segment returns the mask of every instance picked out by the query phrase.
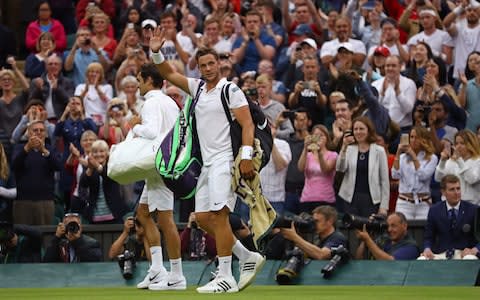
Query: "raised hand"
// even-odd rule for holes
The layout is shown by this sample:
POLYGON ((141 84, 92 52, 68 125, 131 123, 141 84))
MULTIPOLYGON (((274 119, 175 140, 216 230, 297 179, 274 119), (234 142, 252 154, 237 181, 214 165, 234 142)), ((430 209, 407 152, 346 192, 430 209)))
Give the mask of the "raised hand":
POLYGON ((165 30, 161 29, 159 25, 154 31, 149 43, 150 48, 153 53, 158 53, 165 41, 165 30))

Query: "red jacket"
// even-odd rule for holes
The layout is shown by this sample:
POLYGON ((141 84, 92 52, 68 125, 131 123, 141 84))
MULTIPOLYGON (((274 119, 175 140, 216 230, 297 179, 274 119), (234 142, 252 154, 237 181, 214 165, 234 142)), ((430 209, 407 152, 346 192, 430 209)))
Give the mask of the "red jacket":
MULTIPOLYGON (((53 36, 55 40, 56 45, 55 52, 62 52, 66 49, 67 43, 64 27, 60 22, 54 19, 51 19, 52 26, 49 31, 53 36)), ((26 32, 26 39, 25 41, 27 49, 32 52, 37 52, 36 47, 36 43, 39 36, 41 35, 42 31, 39 24, 38 20, 31 22, 28 26, 26 32)))
MULTIPOLYGON (((109 16, 111 20, 113 20, 115 16, 115 5, 113 0, 102 0, 101 3, 100 7, 103 12, 109 16)), ((78 23, 82 20, 84 19, 87 5, 92 0, 79 0, 76 7, 76 18, 78 23)))

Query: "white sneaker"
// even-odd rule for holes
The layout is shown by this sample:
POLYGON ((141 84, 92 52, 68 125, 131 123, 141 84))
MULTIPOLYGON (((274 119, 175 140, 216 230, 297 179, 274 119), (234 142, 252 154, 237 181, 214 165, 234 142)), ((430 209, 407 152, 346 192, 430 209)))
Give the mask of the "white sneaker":
POLYGON ((260 271, 265 263, 266 259, 260 254, 256 252, 252 252, 249 258, 245 261, 240 263, 240 275, 238 285, 239 290, 243 290, 253 282, 256 276, 260 271))
POLYGON ((198 293, 235 293, 239 291, 237 284, 233 276, 228 277, 224 277, 218 276, 215 279, 209 282, 205 285, 196 289, 198 293))
POLYGON ((151 283, 148 287, 149 290, 186 290, 187 286, 186 282, 186 278, 183 275, 179 277, 177 276, 172 275, 172 273, 168 273, 168 275, 161 282, 155 283, 151 283))
POLYGON ((143 281, 137 284, 137 288, 140 289, 146 289, 148 288, 150 284, 155 284, 160 282, 165 278, 167 277, 167 273, 166 269, 162 269, 159 271, 155 271, 151 269, 149 269, 149 270, 143 281))

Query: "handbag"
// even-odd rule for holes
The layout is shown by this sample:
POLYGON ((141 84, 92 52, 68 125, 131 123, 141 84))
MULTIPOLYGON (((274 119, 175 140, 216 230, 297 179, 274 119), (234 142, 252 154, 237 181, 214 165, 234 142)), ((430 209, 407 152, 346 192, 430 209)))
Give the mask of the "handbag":
POLYGON ((176 121, 174 126, 165 137, 161 144, 155 159, 155 167, 162 178, 166 186, 174 193, 177 198, 184 199, 190 199, 195 195, 197 182, 202 168, 202 161, 199 142, 196 132, 194 114, 194 109, 202 88, 205 83, 201 81, 196 94, 193 100, 189 97, 186 101, 185 105, 176 121))
POLYGON ((140 137, 134 137, 133 131, 130 131, 125 140, 120 143, 112 145, 109 156, 107 172, 107 176, 113 180, 121 184, 127 184, 142 180, 155 175, 155 156, 161 142, 157 140, 152 140, 140 137))

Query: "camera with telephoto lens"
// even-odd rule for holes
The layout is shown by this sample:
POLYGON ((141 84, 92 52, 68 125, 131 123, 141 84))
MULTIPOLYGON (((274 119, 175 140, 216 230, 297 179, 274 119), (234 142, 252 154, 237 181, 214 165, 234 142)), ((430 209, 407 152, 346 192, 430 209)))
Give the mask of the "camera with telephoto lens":
POLYGON ((323 275, 324 279, 329 279, 338 266, 349 261, 350 255, 348 249, 346 248, 342 245, 339 246, 335 248, 331 248, 331 253, 332 259, 322 268, 321 272, 323 275))
POLYGON ((134 252, 130 251, 126 249, 123 254, 118 255, 117 257, 118 263, 120 267, 122 275, 125 279, 131 279, 133 276, 134 270, 136 266, 135 256, 134 252))
POLYGON ((8 245, 13 238, 15 234, 12 224, 8 222, 2 222, 4 221, 0 222, 0 260, 7 254, 8 250, 8 245))
POLYGON ((80 229, 80 225, 75 221, 70 221, 65 227, 65 231, 66 233, 71 232, 69 233, 76 234, 80 229))
POLYGON ((298 232, 305 233, 311 233, 315 231, 315 222, 313 218, 310 214, 306 213, 301 213, 300 215, 278 216, 276 221, 274 225, 275 228, 291 228, 292 221, 295 227, 298 232))
POLYGON ((385 216, 381 215, 374 215, 373 218, 362 217, 351 214, 346 213, 343 217, 342 221, 344 225, 347 229, 354 229, 363 230, 364 225, 366 226, 366 230, 368 231, 381 232, 387 228, 387 224, 385 220, 385 216))
POLYGON ((294 247, 292 250, 287 252, 287 256, 288 260, 284 267, 278 270, 276 276, 276 280, 279 285, 288 285, 293 284, 295 280, 305 265, 305 255, 303 251, 298 247, 294 247))

